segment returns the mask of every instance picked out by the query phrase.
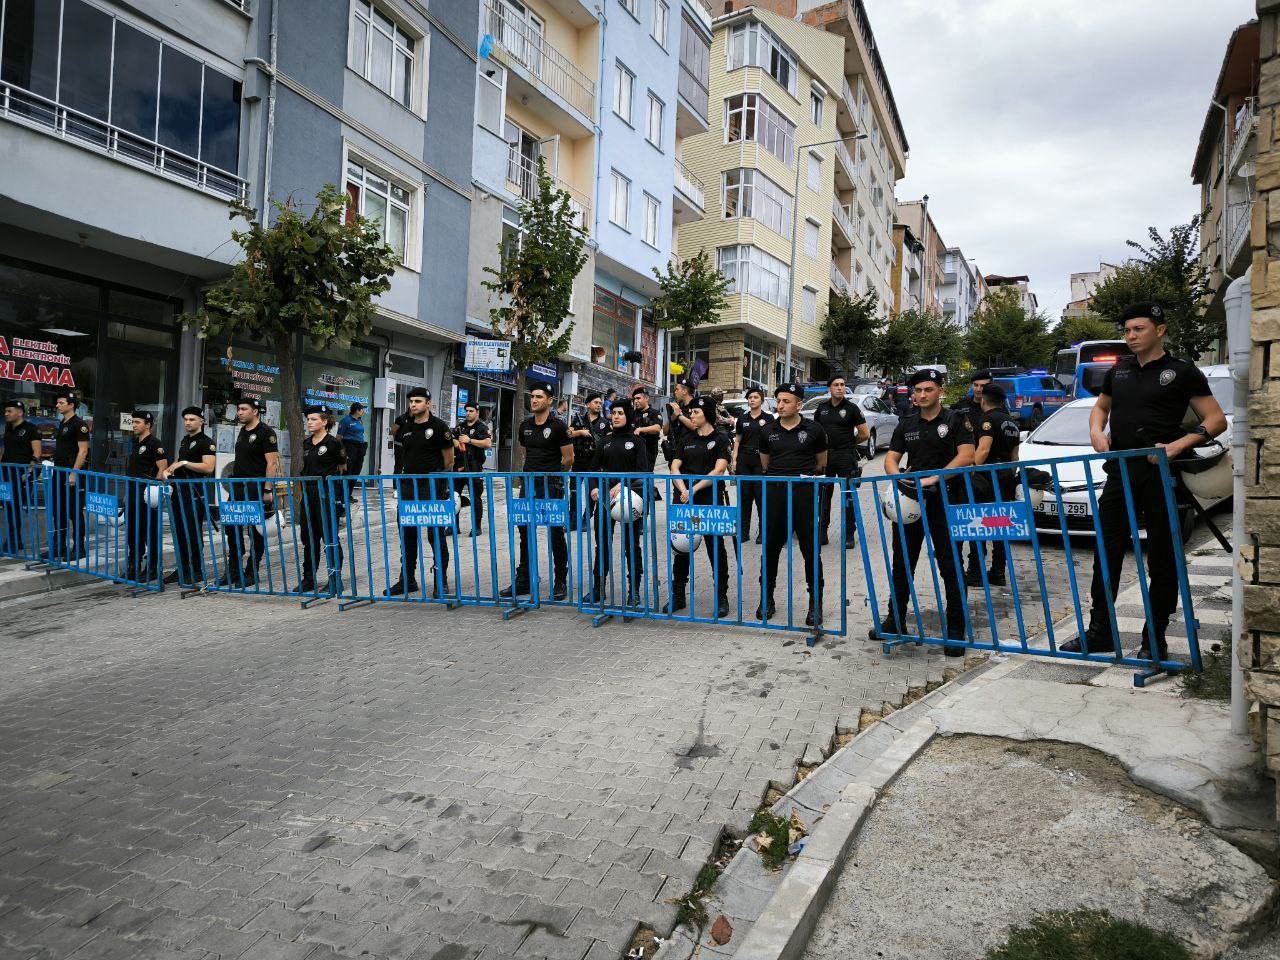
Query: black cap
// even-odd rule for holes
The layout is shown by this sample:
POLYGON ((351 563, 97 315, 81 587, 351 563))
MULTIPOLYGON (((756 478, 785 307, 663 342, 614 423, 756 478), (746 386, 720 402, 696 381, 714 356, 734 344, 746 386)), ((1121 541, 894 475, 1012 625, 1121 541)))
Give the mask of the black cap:
POLYGON ((153 415, 150 411, 139 409, 137 409, 132 412, 131 417, 136 420, 140 420, 148 424, 153 423, 153 415))
POLYGON ((714 422, 716 414, 716 410, 717 406, 713 398, 708 396, 702 396, 693 399, 689 405, 690 410, 697 409, 701 410, 705 418, 709 422, 714 422))
POLYGON ((240 398, 237 405, 247 405, 260 412, 266 410, 265 401, 258 397, 252 396, 245 396, 240 398))
POLYGON ((691 394, 695 389, 694 384, 689 379, 681 379, 674 382, 673 386, 681 386, 688 390, 691 394))
POLYGON ((1160 325, 1168 322, 1164 311, 1160 304, 1149 301, 1144 301, 1132 304, 1125 308, 1120 317, 1121 324, 1131 319, 1140 318, 1149 318, 1160 325))
POLYGON ((406 399, 421 398, 430 401, 432 396, 430 391, 424 387, 418 386, 409 389, 406 395, 406 399))
POLYGON ((314 414, 323 415, 327 416, 330 412, 329 408, 324 404, 306 406, 303 411, 305 417, 314 414))
POLYGON ((361 411, 365 409, 365 405, 360 402, 353 402, 350 406, 349 413, 353 414, 357 411, 361 411))
POLYGON ((595 400, 602 400, 602 394, 598 391, 591 391, 586 396, 586 403, 589 403, 595 400))
POLYGON ((926 381, 934 383, 941 386, 944 378, 942 372, 936 368, 926 367, 918 370, 911 374, 906 381, 908 386, 913 387, 918 384, 926 381))
POLYGON ((25 404, 20 400, 11 398, 5 401, 3 405, 4 409, 16 408, 20 411, 25 412, 25 404))
POLYGON ((555 391, 550 383, 542 381, 535 381, 526 387, 530 393, 536 390, 544 393, 549 397, 555 397, 555 391))
POLYGON ((781 384, 774 390, 774 396, 784 392, 792 394, 798 398, 803 400, 804 394, 803 388, 797 382, 786 382, 781 384))
POLYGON ((650 396, 648 388, 641 384, 638 384, 631 389, 630 396, 633 398, 640 395, 650 396))
POLYGON ((984 387, 982 398, 984 401, 989 400, 999 403, 1003 403, 1006 399, 1007 395, 1004 389, 996 384, 993 383, 984 387))
POLYGON ((202 408, 198 406, 188 406, 182 410, 182 416, 194 415, 204 420, 204 413, 202 408))
POLYGON ((58 391, 54 397, 55 402, 60 400, 64 400, 76 406, 80 405, 80 397, 73 391, 58 391))
POLYGON ((984 368, 982 369, 976 370, 971 374, 970 379, 971 383, 981 380, 992 380, 992 374, 990 369, 984 368))

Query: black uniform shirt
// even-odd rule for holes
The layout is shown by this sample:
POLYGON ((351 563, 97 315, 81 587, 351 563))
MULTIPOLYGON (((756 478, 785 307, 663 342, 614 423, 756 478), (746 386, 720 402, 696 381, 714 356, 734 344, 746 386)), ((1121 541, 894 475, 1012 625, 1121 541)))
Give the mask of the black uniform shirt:
MULTIPOLYGON (((216 455, 216 447, 213 440, 201 430, 195 434, 185 435, 180 444, 177 460, 198 463, 202 462, 203 457, 207 455, 216 455)), ((196 473, 186 466, 174 472, 176 477, 182 479, 209 479, 209 475, 196 473)))
MULTIPOLYGON (((486 449, 469 444, 466 447, 466 468, 468 472, 479 472, 483 469, 487 453, 486 449)), ((489 430, 483 421, 477 420, 475 424, 463 424, 458 428, 460 434, 464 434, 472 440, 490 440, 489 430)))
POLYGON ((689 412, 688 406, 680 404, 675 401, 671 401, 666 406, 667 417, 672 426, 669 438, 673 446, 673 450, 679 449, 681 443, 689 430, 678 417, 675 411, 678 410, 678 414, 687 417, 689 412))
MULTIPOLYGON (((661 413, 651 407, 641 411, 635 411, 633 423, 634 428, 657 426, 661 427, 662 423, 661 413)), ((651 469, 659 451, 661 440, 661 432, 641 435, 647 449, 648 459, 648 469, 651 469)))
POLYGON ((974 443, 972 427, 964 415, 942 407, 938 415, 931 420, 922 419, 917 408, 900 420, 889 444, 890 450, 907 456, 906 471, 941 469, 953 460, 960 445, 974 443))
POLYGON ((278 453, 278 440, 275 430, 260 420, 258 424, 253 430, 243 426, 238 434, 234 449, 234 476, 238 478, 266 478, 267 454, 278 453))
POLYGON ((797 425, 788 429, 777 419, 764 430, 759 452, 770 457, 767 475, 786 476, 814 475, 818 473, 817 455, 828 450, 828 440, 823 428, 802 417, 797 425))
POLYGON ((993 410, 982 413, 975 439, 980 442, 983 437, 990 437, 992 442, 987 459, 987 463, 1012 463, 1012 455, 1020 440, 1020 430, 1019 423, 1013 420, 1003 406, 993 410))
POLYGON ((740 472, 744 468, 759 468, 760 464, 759 455, 761 443, 765 429, 777 419, 772 414, 761 410, 759 417, 753 417, 748 413, 738 418, 734 432, 740 439, 737 458, 737 467, 740 472))
POLYGON ((126 476, 143 479, 157 479, 159 461, 168 459, 164 446, 154 434, 150 434, 144 439, 135 439, 130 455, 127 460, 125 472, 126 476))
POLYGON ((56 430, 53 462, 56 467, 73 467, 78 453, 79 443, 90 439, 90 429, 88 424, 76 415, 61 421, 56 430))
MULTIPOLYGON (((649 465, 647 448, 642 439, 634 434, 630 427, 622 431, 613 431, 603 437, 596 446, 590 468, 592 471, 612 474, 635 473, 649 473, 649 465)), ((636 479, 630 485, 638 489, 642 487, 644 480, 636 479)))
POLYGON ((1133 355, 1121 358, 1105 375, 1099 394, 1112 397, 1110 416, 1111 448, 1117 450, 1145 448, 1175 440, 1184 435, 1183 421, 1191 398, 1212 396, 1204 373, 1188 361, 1173 358, 1168 353, 1141 366, 1133 355))
POLYGON ((702 476, 709 475, 715 467, 717 460, 730 460, 730 447, 728 439, 722 431, 714 430, 708 435, 704 436, 692 431, 686 432, 685 437, 673 452, 673 458, 681 462, 680 473, 685 475, 702 476))
POLYGON ((981 419, 983 413, 980 402, 969 393, 959 399, 951 408, 953 412, 961 414, 972 424, 977 424, 981 419))
POLYGON ((402 472, 406 474, 422 474, 439 473, 445 471, 444 451, 452 448, 453 442, 449 427, 443 420, 432 414, 424 421, 411 420, 401 426, 396 438, 402 445, 402 472))
POLYGON ((4 435, 4 450, 0 462, 6 463, 27 464, 33 462, 32 443, 41 439, 38 429, 26 420, 17 425, 7 424, 4 435))
POLYGON ((343 441, 326 433, 315 443, 309 435, 302 441, 302 469, 299 475, 313 477, 328 477, 337 474, 347 462, 346 450, 343 441))
POLYGON ((866 422, 861 408, 853 401, 847 397, 834 405, 827 399, 820 403, 814 413, 814 421, 820 425, 827 434, 830 452, 851 454, 856 450, 858 427, 866 422))
POLYGON ((568 434, 568 426, 560 419, 554 416, 549 416, 544 424, 537 424, 534 417, 530 416, 521 423, 519 436, 520 442, 526 449, 524 468, 531 472, 563 472, 560 447, 573 443, 568 434))

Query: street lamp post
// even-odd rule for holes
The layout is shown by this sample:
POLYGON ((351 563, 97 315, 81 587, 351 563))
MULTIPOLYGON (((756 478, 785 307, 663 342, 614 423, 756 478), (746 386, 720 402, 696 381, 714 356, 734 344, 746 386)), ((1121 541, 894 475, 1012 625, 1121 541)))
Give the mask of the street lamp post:
POLYGON ((866 139, 867 134, 855 134, 844 137, 810 144, 797 145, 796 149, 795 166, 796 170, 793 197, 790 268, 791 272, 791 288, 788 292, 788 303, 786 317, 786 335, 784 369, 784 376, 789 380, 791 371, 793 323, 794 317, 794 290, 795 284, 798 226, 798 198, 800 186, 800 165, 801 151, 816 147, 866 139))

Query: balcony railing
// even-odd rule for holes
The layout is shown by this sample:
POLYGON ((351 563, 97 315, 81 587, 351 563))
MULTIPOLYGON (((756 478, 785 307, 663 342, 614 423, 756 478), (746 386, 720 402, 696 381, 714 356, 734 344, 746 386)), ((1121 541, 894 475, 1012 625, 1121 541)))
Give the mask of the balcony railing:
POLYGON ((851 117, 853 118, 856 124, 858 120, 858 112, 856 100, 853 91, 846 78, 842 80, 842 97, 851 117))
POLYGON ((678 83, 678 93, 693 107, 704 122, 708 122, 709 112, 709 91, 706 84, 682 60, 679 66, 678 83))
POLYGON ((839 269, 833 260, 830 267, 830 278, 832 286, 838 291, 847 295, 851 295, 851 284, 849 280, 839 269))
MULTIPOLYGON (((532 199, 537 196, 538 184, 538 170, 536 158, 527 157, 512 146, 508 149, 507 182, 513 186, 513 191, 524 199, 532 199)), ((570 196, 570 208, 574 213, 581 229, 589 234, 591 229, 590 210, 590 199, 557 177, 553 175, 555 186, 570 196)))
POLYGON ((839 142, 835 144, 837 154, 851 183, 857 183, 858 175, 857 167, 851 154, 846 145, 839 142))
POLYGON ((532 26, 524 13, 504 0, 485 0, 485 30, 510 59, 526 70, 542 84, 588 119, 594 117, 595 83, 550 43, 532 26))
POLYGON ((851 241, 856 238, 857 221, 850 206, 840 204, 838 200, 833 197, 832 209, 833 217, 847 236, 851 241))
POLYGON ((1233 174, 1240 168, 1248 143, 1255 133, 1258 118, 1257 101, 1253 98, 1248 98, 1238 111, 1235 121, 1232 143, 1228 163, 1228 172, 1233 174))
POLYGON ((699 179, 677 158, 675 162, 675 177, 674 181, 675 187, 691 201, 695 203, 699 210, 705 211, 705 188, 699 179))
POLYGON ((1224 272, 1228 271, 1250 235, 1253 201, 1246 200, 1228 205, 1227 209, 1225 237, 1226 241, 1226 254, 1223 266, 1224 272))
POLYGON ((0 117, 47 133, 89 150, 222 198, 247 200, 248 182, 233 174, 83 113, 71 109, 19 87, 0 83, 0 117))

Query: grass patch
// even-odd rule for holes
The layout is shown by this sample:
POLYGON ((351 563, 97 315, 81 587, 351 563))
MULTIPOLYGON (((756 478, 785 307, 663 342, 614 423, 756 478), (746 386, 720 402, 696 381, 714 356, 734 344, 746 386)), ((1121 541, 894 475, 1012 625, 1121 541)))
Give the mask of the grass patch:
POLYGON ((694 927, 700 930, 706 924, 708 917, 704 901, 721 873, 721 868, 714 863, 705 864, 697 875, 692 890, 675 901, 677 908, 677 923, 694 927))
POLYGON ((986 953, 986 960, 1191 960, 1191 954, 1181 942, 1169 935, 1139 924, 1115 918, 1105 911, 1078 910, 1070 912, 1049 912, 1036 917, 1029 926, 1012 928, 1005 944, 986 953))
POLYGON ((1182 674, 1182 697, 1224 702, 1230 701, 1231 691, 1231 660, 1229 651, 1223 650, 1220 644, 1213 644, 1208 653, 1202 656, 1202 672, 1198 673, 1187 671, 1182 674))
POLYGON ((756 834, 763 865, 770 870, 779 869, 786 860, 790 843, 790 825, 788 820, 773 814, 770 810, 761 808, 754 816, 750 825, 751 833, 756 834), (761 846, 761 837, 768 841, 761 846))

